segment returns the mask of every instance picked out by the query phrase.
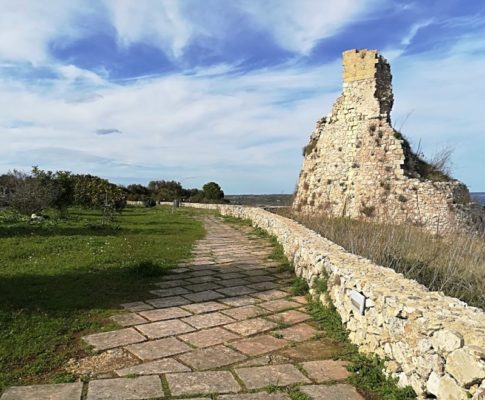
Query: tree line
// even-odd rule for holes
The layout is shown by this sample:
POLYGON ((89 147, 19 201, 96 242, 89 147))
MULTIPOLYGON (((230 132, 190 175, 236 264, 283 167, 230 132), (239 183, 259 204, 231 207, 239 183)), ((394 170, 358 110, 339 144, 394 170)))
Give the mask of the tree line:
POLYGON ((62 215, 67 214, 68 207, 77 206, 92 209, 99 209, 108 214, 120 211, 127 205, 127 201, 141 201, 148 207, 155 206, 158 202, 178 200, 192 202, 224 202, 224 193, 218 184, 214 182, 210 182, 204 185, 202 189, 184 189, 180 183, 175 181, 159 180, 149 182, 148 186, 137 184, 125 186, 117 185, 97 176, 86 174, 75 174, 69 171, 45 171, 34 166, 30 173, 14 170, 0 176, 0 208, 6 207, 25 215, 40 213, 48 209, 55 209, 62 215))

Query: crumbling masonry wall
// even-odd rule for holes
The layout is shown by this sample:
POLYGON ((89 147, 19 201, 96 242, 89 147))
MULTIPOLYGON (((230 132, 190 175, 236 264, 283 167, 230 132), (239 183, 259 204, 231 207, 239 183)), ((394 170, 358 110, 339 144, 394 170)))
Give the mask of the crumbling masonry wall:
POLYGON ((424 227, 432 232, 443 233, 466 229, 480 222, 480 210, 473 213, 470 209, 470 197, 467 186, 442 174, 439 179, 429 180, 420 173, 419 166, 424 162, 413 154, 406 140, 391 126, 390 115, 393 103, 392 78, 389 63, 374 50, 350 50, 343 53, 343 94, 338 98, 329 115, 318 122, 305 149, 305 156, 293 206, 300 213, 325 213, 330 215, 397 223, 410 223, 424 227))

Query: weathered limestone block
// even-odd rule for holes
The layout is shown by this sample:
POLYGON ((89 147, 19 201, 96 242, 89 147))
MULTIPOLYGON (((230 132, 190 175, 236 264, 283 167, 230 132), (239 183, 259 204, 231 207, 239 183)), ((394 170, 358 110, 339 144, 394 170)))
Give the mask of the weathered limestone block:
POLYGON ((430 393, 435 395, 438 399, 443 400, 464 400, 468 398, 466 391, 461 388, 454 379, 447 375, 440 377, 435 376, 437 375, 432 375, 428 381, 427 389, 430 393), (431 378, 434 381, 430 382, 431 378))
POLYGON ((467 186, 442 174, 429 174, 425 162, 411 151, 409 143, 391 125, 390 115, 393 103, 392 78, 389 63, 374 50, 350 50, 343 53, 343 92, 327 116, 319 120, 304 151, 304 161, 293 206, 296 211, 309 214, 322 213, 337 216, 347 216, 353 218, 419 225, 433 232, 443 233, 485 226, 485 213, 482 206, 472 204, 467 186))
POLYGON ((431 339, 431 344, 432 342, 434 348, 438 350, 442 350, 448 352, 458 349, 463 346, 463 337, 459 333, 444 329, 434 333, 431 339))
POLYGON ((485 361, 484 363, 485 355, 482 348, 464 347, 453 352, 447 357, 446 370, 448 372, 457 380, 460 385, 468 387, 475 383, 479 382, 485 378, 485 361))

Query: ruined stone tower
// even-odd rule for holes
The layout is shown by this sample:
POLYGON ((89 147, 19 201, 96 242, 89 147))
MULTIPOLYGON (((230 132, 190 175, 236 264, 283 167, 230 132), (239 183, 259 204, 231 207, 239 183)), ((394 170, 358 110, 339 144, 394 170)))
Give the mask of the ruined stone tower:
POLYGON ((432 232, 445 233, 463 229, 473 223, 469 207, 470 196, 466 186, 432 167, 412 152, 408 143, 391 125, 390 114, 393 103, 390 64, 374 50, 350 50, 343 53, 343 93, 337 100, 328 116, 319 120, 304 151, 304 162, 300 175, 293 207, 296 211, 304 213, 324 213, 332 215, 394 223, 410 223, 424 227, 432 232))

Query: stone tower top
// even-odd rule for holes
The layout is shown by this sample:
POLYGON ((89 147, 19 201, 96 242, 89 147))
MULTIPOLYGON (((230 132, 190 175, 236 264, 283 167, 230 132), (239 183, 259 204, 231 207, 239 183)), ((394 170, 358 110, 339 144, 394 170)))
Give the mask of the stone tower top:
POLYGON ((389 62, 375 50, 370 50, 364 49, 358 50, 354 49, 343 52, 343 69, 344 93, 354 104, 355 110, 369 118, 377 118, 381 117, 390 123, 390 114, 393 104, 392 77, 389 62))
POLYGON ((390 67, 386 59, 381 56, 376 50, 370 50, 364 49, 358 50, 354 49, 343 52, 343 80, 348 83, 359 80, 367 79, 390 80, 390 67))

